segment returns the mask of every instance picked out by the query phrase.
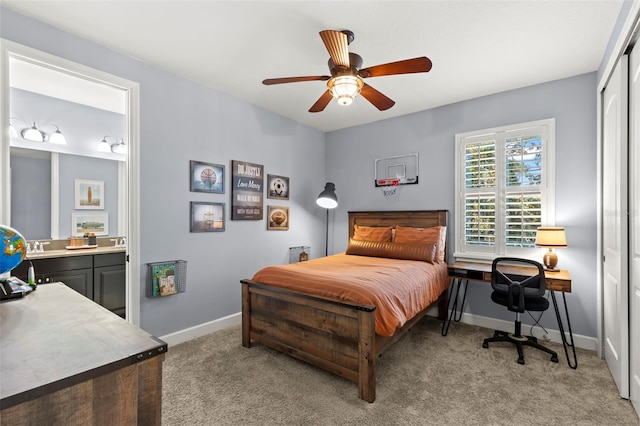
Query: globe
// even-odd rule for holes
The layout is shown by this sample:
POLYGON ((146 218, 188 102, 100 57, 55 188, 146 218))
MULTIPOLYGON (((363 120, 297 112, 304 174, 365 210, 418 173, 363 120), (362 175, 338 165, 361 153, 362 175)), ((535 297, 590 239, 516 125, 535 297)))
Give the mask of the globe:
POLYGON ((26 255, 26 241, 20 233, 14 229, 8 226, 0 225, 0 238, 2 251, 0 254, 0 274, 10 271, 19 265, 24 259, 26 255))

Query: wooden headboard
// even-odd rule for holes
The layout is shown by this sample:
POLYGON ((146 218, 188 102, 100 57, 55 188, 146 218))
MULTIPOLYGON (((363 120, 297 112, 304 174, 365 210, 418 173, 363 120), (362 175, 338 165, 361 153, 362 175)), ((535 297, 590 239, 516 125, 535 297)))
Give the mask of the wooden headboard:
MULTIPOLYGON (((356 224, 362 226, 393 226, 420 227, 424 228, 436 226, 447 226, 448 210, 422 210, 418 211, 364 211, 356 212, 352 211, 348 212, 349 218, 349 238, 353 237, 356 224)), ((448 256, 448 247, 445 251, 445 261, 448 256)))

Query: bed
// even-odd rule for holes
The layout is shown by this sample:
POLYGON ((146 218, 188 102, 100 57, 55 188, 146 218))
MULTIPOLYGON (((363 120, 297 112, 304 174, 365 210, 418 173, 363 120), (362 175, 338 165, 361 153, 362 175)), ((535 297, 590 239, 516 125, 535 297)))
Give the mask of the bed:
POLYGON ((253 342, 261 344, 350 380, 358 384, 360 398, 373 403, 376 396, 376 359, 426 315, 433 306, 438 305, 438 319, 446 319, 448 286, 446 241, 447 211, 443 210, 415 211, 349 212, 349 244, 345 253, 288 265, 276 265, 261 269, 250 279, 241 280, 242 290, 242 346, 250 348, 253 342), (419 254, 415 254, 414 244, 360 241, 363 230, 385 231, 391 227, 393 242, 407 231, 442 229, 441 240, 430 245, 420 244, 419 254), (365 269, 374 270, 374 275, 399 284, 408 285, 408 294, 388 297, 385 293, 377 294, 386 284, 371 284, 369 279, 357 279, 357 275, 367 277, 364 271, 356 270, 351 279, 346 271, 352 268, 360 268, 362 263, 365 269), (397 299, 402 299, 394 309, 401 317, 384 323, 387 300, 397 303, 397 299), (404 250, 400 256, 388 255, 386 250, 383 257, 377 257, 375 250, 390 248, 404 250), (322 287, 322 280, 314 275, 313 268, 333 271, 322 287), (333 287, 342 290, 335 294, 323 287, 333 287), (381 270, 386 264, 390 264, 390 270, 381 270), (433 256, 431 262, 422 256, 433 256), (367 251, 374 246, 373 256, 367 251), (406 255, 407 246, 412 254, 406 255), (422 280, 418 287, 415 280, 422 280))

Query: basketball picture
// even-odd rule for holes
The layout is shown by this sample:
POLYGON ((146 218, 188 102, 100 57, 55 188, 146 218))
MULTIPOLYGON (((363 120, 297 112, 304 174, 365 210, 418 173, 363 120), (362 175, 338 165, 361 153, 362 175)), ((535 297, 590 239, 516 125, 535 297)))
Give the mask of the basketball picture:
POLYGON ((190 169, 191 173, 190 182, 190 191, 195 192, 224 193, 224 166, 216 164, 194 161, 190 161, 190 169))
POLYGON ((268 175, 267 184, 268 191, 267 198, 289 200, 289 178, 281 176, 273 175, 268 175))

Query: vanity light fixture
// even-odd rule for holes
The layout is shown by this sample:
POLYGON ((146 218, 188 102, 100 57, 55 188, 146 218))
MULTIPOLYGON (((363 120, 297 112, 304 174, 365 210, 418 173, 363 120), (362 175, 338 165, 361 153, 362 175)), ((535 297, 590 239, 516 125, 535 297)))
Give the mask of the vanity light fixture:
MULTIPOLYGON (((35 142, 47 142, 55 144, 64 145, 66 144, 66 139, 56 124, 46 124, 39 129, 34 121, 32 126, 22 128, 19 134, 15 127, 10 124, 9 131, 10 137, 15 137, 22 136, 23 139, 35 142), (55 127, 56 131, 50 134, 40 129, 48 126, 55 127)), ((28 122, 16 117, 11 117, 9 121, 17 120, 23 122, 28 126, 28 122)))
POLYGON ((98 143, 97 150, 99 152, 111 152, 111 146, 106 139, 110 136, 104 136, 104 138, 98 143))
POLYGON ((21 134, 22 138, 26 140, 37 142, 44 142, 46 138, 46 133, 38 129, 35 122, 34 122, 32 127, 29 127, 22 129, 21 134))
POLYGON ((25 121, 17 117, 10 117, 9 122, 9 137, 12 138, 16 138, 19 136, 19 132, 15 126, 10 123, 13 121, 19 121, 25 124, 25 126, 29 124, 25 121))
POLYGON ((115 143, 110 146, 111 153, 112 152, 116 154, 121 154, 123 155, 127 153, 127 148, 122 138, 119 143, 115 143))
POLYGON ((48 142, 54 144, 62 145, 66 145, 66 139, 62 133, 57 125, 53 124, 48 124, 42 127, 51 126, 52 126, 56 128, 55 132, 54 132, 48 136, 47 141, 48 142))

